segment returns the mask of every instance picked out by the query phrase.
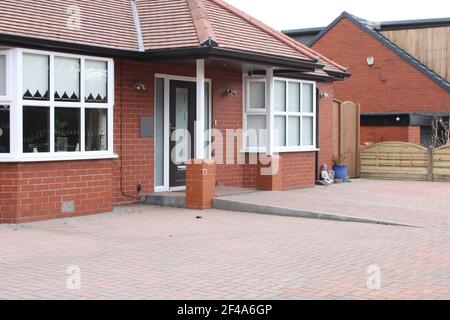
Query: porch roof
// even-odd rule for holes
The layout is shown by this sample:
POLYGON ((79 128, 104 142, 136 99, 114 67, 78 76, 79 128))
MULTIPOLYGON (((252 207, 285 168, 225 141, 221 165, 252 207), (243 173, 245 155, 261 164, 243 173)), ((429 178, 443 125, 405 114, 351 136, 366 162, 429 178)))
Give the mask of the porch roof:
POLYGON ((51 48, 58 48, 70 51, 87 51, 101 54, 122 55, 144 59, 181 58, 199 58, 214 56, 271 64, 275 66, 302 69, 308 73, 316 73, 323 78, 327 75, 331 78, 340 79, 349 75, 345 68, 237 9, 221 0, 104 0, 100 1, 84 0, 63 0, 59 1, 43 0, 36 1, 28 0, 17 1, 11 0, 2 0, 0 4, 0 42, 51 48))

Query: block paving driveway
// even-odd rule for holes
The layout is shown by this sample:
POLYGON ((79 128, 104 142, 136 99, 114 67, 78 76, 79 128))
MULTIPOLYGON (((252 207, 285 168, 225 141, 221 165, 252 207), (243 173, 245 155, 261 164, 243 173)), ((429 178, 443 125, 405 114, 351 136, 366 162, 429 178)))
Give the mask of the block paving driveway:
MULTIPOLYGON (((212 210, 203 212, 178 209, 146 207, 118 208, 114 213, 20 225, 0 225, 0 299, 450 299, 450 207, 447 218, 442 214, 431 214, 429 220, 438 217, 435 223, 431 221, 422 228, 400 227, 273 216, 212 210), (77 266, 81 272, 81 286, 79 290, 68 289, 67 282, 70 276, 66 271, 72 266, 77 266), (368 287, 368 280, 374 277, 366 271, 378 269, 380 273, 381 286, 379 290, 368 287)), ((442 184, 446 198, 450 197, 450 184, 442 184)), ((424 189, 423 198, 439 199, 424 189)), ((421 207, 422 214, 427 215, 426 209, 421 207)), ((404 199, 408 196, 399 189, 404 199)), ((410 199, 419 204, 419 199, 410 199)))

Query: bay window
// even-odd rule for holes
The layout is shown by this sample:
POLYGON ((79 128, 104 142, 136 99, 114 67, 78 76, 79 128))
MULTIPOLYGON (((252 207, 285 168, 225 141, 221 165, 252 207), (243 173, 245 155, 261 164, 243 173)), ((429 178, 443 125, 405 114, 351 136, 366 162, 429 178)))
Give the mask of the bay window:
POLYGON ((16 161, 38 161, 107 158, 115 157, 113 153, 113 141, 114 65, 111 59, 66 54, 24 49, 10 49, 6 55, 0 50, 0 157, 5 160, 16 161), (8 72, 9 55, 13 58, 8 72))
MULTIPOLYGON (((301 80, 275 78, 273 85, 274 90, 273 109, 273 117, 274 131, 270 133, 274 135, 274 150, 277 152, 288 152, 311 151, 315 150, 316 146, 316 120, 315 91, 316 86, 314 82, 301 80)), ((245 146, 246 151, 257 151, 261 152, 266 150, 266 119, 267 115, 265 78, 247 78, 245 87, 246 91, 246 96, 245 119, 244 119, 246 135, 245 146), (255 134, 255 130, 260 132, 255 134)))
POLYGON ((7 83, 10 66, 9 68, 9 64, 10 56, 8 51, 0 51, 0 155, 4 154, 8 154, 10 151, 10 107, 11 103, 9 95, 9 86, 7 83))
POLYGON ((10 111, 9 106, 5 105, 1 105, 1 102, 0 105, 0 154, 10 153, 10 111))

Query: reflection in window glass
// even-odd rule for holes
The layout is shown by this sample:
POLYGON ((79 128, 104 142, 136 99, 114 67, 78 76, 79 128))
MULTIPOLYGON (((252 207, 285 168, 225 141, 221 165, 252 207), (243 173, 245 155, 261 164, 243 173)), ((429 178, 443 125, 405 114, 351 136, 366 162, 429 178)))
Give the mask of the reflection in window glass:
POLYGON ((56 101, 61 101, 80 102, 80 59, 69 58, 63 57, 55 57, 54 63, 55 89, 54 97, 56 101))
POLYGON ((302 145, 305 146, 312 146, 314 141, 313 140, 313 117, 303 117, 302 122, 302 145))
POLYGON ((0 55, 0 96, 5 96, 6 94, 6 56, 4 55, 0 55))
POLYGON ((85 98, 85 102, 98 103, 107 103, 107 62, 103 61, 85 60, 85 98))
POLYGON ((249 103, 249 109, 265 109, 265 82, 259 81, 251 81, 249 87, 250 92, 249 103))
POLYGON ((23 107, 23 152, 25 153, 50 152, 50 108, 46 107, 23 107))
POLYGON ((280 112, 286 111, 286 82, 284 81, 275 81, 275 86, 274 84, 275 90, 275 111, 282 111, 280 112))
POLYGON ((289 117, 288 121, 289 121, 288 127, 289 129, 288 136, 288 140, 289 146, 300 146, 300 117, 294 117, 289 117))
POLYGON ((291 112, 300 112, 300 83, 294 82, 289 82, 289 102, 288 111, 291 112))
POLYGON ((0 105, 0 153, 9 153, 10 151, 10 111, 9 106, 4 106, 0 105))
POLYGON ((55 108, 55 152, 76 152, 80 151, 80 109, 76 108, 55 108))
POLYGON ((276 116, 275 119, 275 145, 280 147, 281 146, 286 146, 286 117, 284 116, 276 116))
POLYGON ((104 151, 108 149, 108 132, 107 123, 108 109, 92 109, 90 108, 85 110, 85 145, 86 151, 104 151))
POLYGON ((28 53, 23 53, 23 99, 30 100, 42 100, 49 101, 49 56, 45 55, 32 54, 28 53))
POLYGON ((304 83, 302 86, 302 112, 307 113, 313 113, 313 86, 312 84, 304 83))
POLYGON ((252 147, 262 147, 266 146, 266 116, 262 115, 247 115, 247 146, 252 147))

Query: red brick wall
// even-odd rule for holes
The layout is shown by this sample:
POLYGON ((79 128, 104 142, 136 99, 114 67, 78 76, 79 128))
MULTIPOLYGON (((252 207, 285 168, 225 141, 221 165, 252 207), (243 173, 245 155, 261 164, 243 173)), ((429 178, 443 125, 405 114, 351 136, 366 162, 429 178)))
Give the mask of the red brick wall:
POLYGON ((283 190, 287 190, 314 186, 316 180, 315 173, 315 161, 316 157, 315 152, 307 152, 305 153, 285 153, 281 154, 281 163, 283 182, 283 190))
POLYGON ((136 185, 141 184, 144 192, 152 192, 154 185, 154 140, 150 138, 140 139, 140 116, 154 116, 154 66, 146 63, 115 59, 115 103, 114 126, 114 149, 120 158, 114 161, 114 205, 126 204, 137 201, 136 185), (141 91, 136 90, 133 86, 136 81, 142 81, 145 85, 147 90, 141 91))
POLYGON ((413 143, 420 144, 420 126, 363 126, 361 128, 361 144, 363 145, 382 142, 392 141, 409 142, 413 143))
POLYGON ((348 20, 343 19, 313 46, 314 49, 345 66, 349 67, 352 77, 342 82, 336 82, 335 89, 335 98, 344 101, 349 100, 361 104, 362 112, 396 112, 401 111, 405 112, 422 111, 447 112, 450 108, 450 93, 431 80, 370 35, 348 20), (375 57, 375 65, 371 68, 367 64, 367 57, 375 57))
POLYGON ((17 210, 17 205, 18 175, 17 164, 0 163, 0 223, 4 223, 11 222, 15 219, 17 210))
POLYGON ((0 223, 18 223, 89 214, 104 212, 112 210, 112 186, 113 180, 111 160, 91 160, 87 161, 74 161, 7 164, 1 165, 0 182, 0 204, 1 218, 0 223), (75 211, 70 213, 62 213, 61 209, 62 203, 68 201, 75 201, 75 211))

